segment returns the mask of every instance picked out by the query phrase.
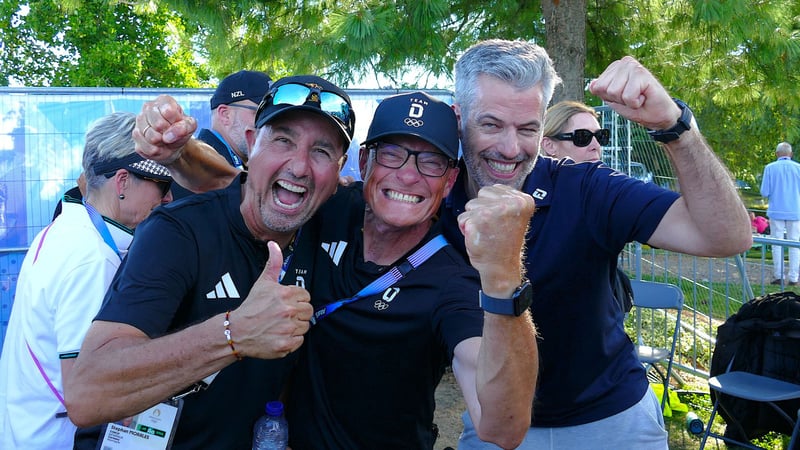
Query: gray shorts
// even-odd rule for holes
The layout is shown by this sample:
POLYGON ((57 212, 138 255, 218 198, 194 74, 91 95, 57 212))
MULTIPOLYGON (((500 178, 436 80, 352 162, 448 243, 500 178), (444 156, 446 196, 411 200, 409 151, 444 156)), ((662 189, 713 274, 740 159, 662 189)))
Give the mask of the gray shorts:
MULTIPOLYGON (((639 402, 628 409, 610 417, 586 424, 566 427, 546 428, 533 427, 529 429, 523 442, 517 449, 530 450, 573 450, 577 449, 616 450, 668 450, 668 437, 660 407, 660 401, 650 388, 647 392, 639 402)), ((464 426, 458 445, 458 450, 498 449, 501 447, 482 441, 478 438, 468 412, 462 414, 464 426)))

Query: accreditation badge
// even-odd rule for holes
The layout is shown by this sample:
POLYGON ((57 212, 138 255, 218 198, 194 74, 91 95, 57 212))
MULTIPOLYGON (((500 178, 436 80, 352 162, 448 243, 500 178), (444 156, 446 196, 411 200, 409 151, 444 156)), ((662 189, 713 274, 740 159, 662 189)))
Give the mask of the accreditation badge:
POLYGON ((174 398, 158 404, 136 415, 114 423, 109 423, 105 428, 100 448, 104 450, 163 450, 170 449, 177 427, 178 421, 183 405, 183 398, 174 398))

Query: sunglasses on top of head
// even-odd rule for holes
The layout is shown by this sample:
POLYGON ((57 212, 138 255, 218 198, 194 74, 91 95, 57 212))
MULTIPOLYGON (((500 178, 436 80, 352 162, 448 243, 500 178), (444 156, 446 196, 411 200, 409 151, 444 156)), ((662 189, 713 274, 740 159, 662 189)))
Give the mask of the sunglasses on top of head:
POLYGON ((562 141, 571 141, 578 147, 586 147, 591 143, 592 138, 596 138, 598 142, 601 146, 605 146, 609 144, 610 140, 610 130, 606 129, 600 129, 595 132, 585 129, 578 129, 568 133, 561 133, 553 136, 550 138, 562 141))
POLYGON ((346 99, 339 95, 333 92, 323 90, 319 87, 295 83, 287 83, 270 90, 261 103, 256 114, 257 118, 267 106, 285 104, 296 106, 304 105, 308 101, 319 103, 319 108, 323 111, 332 116, 347 126, 351 126, 351 121, 353 117, 352 111, 346 99))

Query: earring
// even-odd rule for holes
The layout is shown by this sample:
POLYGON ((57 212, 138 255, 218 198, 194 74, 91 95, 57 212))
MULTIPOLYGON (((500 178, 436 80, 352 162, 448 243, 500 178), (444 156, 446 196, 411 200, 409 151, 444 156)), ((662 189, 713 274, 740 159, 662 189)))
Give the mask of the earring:
POLYGON ((124 194, 120 194, 119 197, 120 200, 126 199, 125 198, 124 194))

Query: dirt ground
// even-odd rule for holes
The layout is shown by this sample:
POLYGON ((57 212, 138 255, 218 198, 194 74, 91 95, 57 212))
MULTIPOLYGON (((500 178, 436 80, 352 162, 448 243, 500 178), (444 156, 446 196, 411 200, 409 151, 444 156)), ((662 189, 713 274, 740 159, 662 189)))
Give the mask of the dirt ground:
POLYGON ((461 392, 455 379, 451 371, 448 370, 443 377, 436 391, 436 408, 434 422, 438 425, 440 433, 439 437, 434 447, 437 450, 442 450, 448 447, 457 449, 458 439, 462 429, 461 415, 465 410, 465 406, 461 392))

